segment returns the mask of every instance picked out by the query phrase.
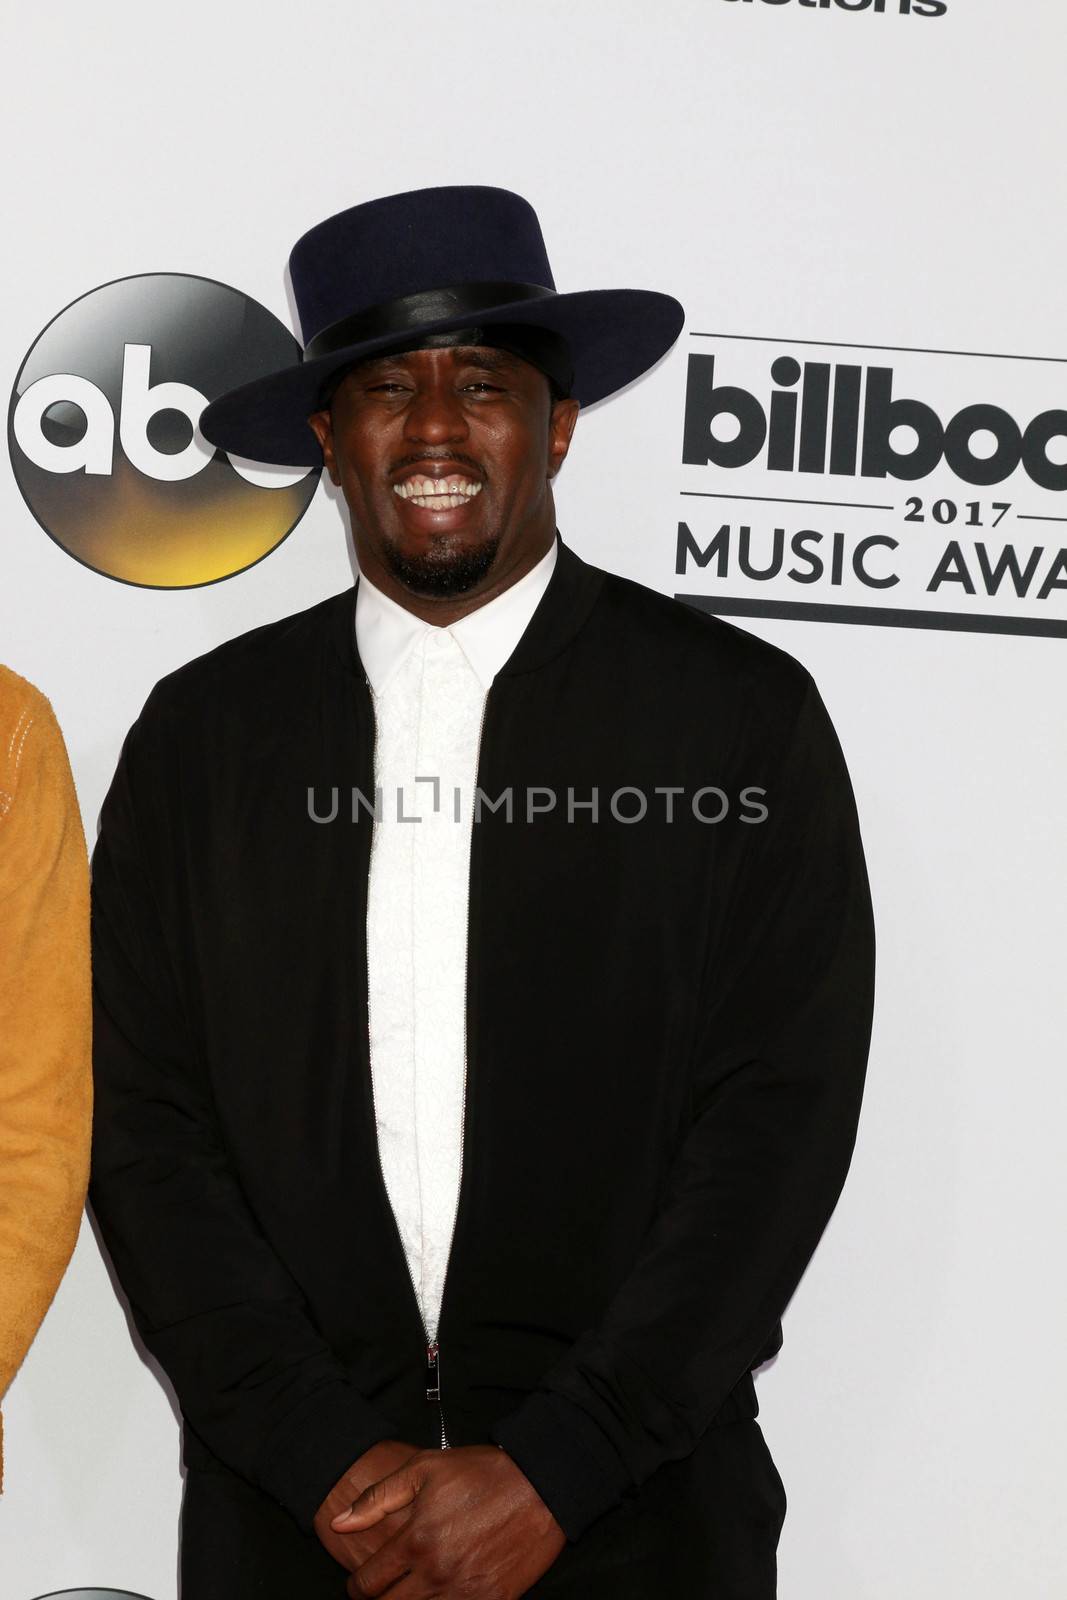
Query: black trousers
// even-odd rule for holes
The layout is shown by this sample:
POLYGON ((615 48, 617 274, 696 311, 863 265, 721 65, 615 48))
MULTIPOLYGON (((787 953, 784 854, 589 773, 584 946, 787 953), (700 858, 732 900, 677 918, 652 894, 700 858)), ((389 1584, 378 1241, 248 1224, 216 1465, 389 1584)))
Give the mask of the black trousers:
MULTIPOLYGON (((776 1600, 777 1543, 786 1511, 786 1494, 757 1421, 752 1418, 713 1428, 700 1443, 701 1475, 698 1495, 688 1488, 682 1462, 661 1469, 630 1505, 611 1513, 562 1555, 528 1594, 554 1600, 776 1600)), ((233 1474, 192 1469, 186 1477, 181 1526, 181 1600, 345 1600, 346 1575, 312 1536, 305 1535, 283 1508, 233 1474)))

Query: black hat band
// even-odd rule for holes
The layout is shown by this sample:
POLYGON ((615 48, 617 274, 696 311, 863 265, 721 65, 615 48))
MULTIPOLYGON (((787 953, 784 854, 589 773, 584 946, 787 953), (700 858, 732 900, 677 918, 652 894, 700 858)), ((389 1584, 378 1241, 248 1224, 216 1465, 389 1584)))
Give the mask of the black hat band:
MULTIPOLYGON (((314 336, 303 351, 306 363, 369 341, 395 334, 397 340, 390 348, 394 354, 413 347, 404 336, 420 334, 422 329, 436 321, 469 315, 475 324, 479 313, 525 300, 555 298, 555 292, 539 285, 504 282, 481 282, 456 285, 397 298, 335 322, 314 336)), ((494 324, 479 330, 478 342, 509 350, 543 371, 566 396, 573 385, 573 365, 568 342, 553 331, 530 324, 494 324)), ((322 387, 325 394, 332 381, 328 378, 322 387)), ((382 349, 375 353, 376 357, 390 352, 382 349)))

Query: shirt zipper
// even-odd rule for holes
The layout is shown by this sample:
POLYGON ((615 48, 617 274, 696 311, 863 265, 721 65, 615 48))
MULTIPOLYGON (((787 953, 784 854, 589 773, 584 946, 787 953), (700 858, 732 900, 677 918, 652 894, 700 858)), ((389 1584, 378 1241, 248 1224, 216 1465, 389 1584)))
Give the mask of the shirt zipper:
MULTIPOLYGON (((427 1327, 400 1230, 388 1193, 377 1134, 377 1118, 374 1098, 373 1071, 370 1067, 368 1026, 368 1063, 376 1156, 381 1184, 407 1273, 425 1342, 426 1401, 437 1405, 440 1431, 440 1446, 442 1450, 450 1448, 446 1430, 441 1390, 440 1345, 435 1332, 432 1337, 427 1327)), ((463 1023, 463 1056, 459 1178, 441 1293, 442 1308, 459 1210, 463 1174, 467 1100, 467 1012, 469 1001, 469 874, 468 895, 464 927, 465 957, 465 997, 463 1023)), ((474 789, 477 790, 481 743, 488 700, 488 690, 483 700, 476 747, 474 789)), ((367 677, 366 682, 371 701, 373 733, 372 744, 372 778, 376 781, 373 763, 377 744, 377 724, 373 690, 367 677)), ((372 824, 368 866, 368 894, 378 820, 376 816, 372 824)), ((370 1001, 369 947, 365 938, 366 971, 368 1010, 370 1001)), ((475 794, 472 793, 471 849, 473 850, 473 835, 475 794)))

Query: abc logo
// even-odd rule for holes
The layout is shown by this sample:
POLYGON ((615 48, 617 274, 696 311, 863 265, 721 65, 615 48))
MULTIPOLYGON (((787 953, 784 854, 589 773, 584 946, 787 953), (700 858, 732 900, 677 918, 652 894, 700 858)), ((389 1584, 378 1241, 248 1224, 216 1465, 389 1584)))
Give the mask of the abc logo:
POLYGON ((223 392, 299 360, 299 346, 287 328, 254 300, 227 285, 194 276, 157 273, 121 279, 91 291, 63 310, 38 336, 17 374, 9 411, 9 448, 15 476, 27 505, 44 530, 76 560, 109 577, 145 587, 180 588, 212 583, 243 571, 273 551, 300 520, 316 491, 318 469, 285 470, 229 456, 204 440, 197 425, 204 407, 223 392))
POLYGON ((84 1588, 73 1590, 52 1592, 48 1595, 40 1596, 37 1600, 146 1600, 146 1597, 136 1595, 128 1591, 116 1591, 112 1589, 84 1588))

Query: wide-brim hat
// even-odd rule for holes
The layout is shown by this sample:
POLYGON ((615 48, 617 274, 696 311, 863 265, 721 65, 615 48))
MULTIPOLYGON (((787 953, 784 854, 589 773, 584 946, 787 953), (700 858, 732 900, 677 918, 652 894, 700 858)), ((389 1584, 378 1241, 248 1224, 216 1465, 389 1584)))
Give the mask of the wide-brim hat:
POLYGON ((288 466, 321 466, 323 456, 307 418, 319 405, 330 377, 362 358, 417 347, 431 336, 471 327, 484 328, 506 339, 510 327, 527 330, 570 358, 569 393, 586 407, 625 386, 654 365, 678 338, 684 319, 683 307, 671 295, 644 289, 602 289, 557 293, 539 223, 531 204, 512 192, 488 186, 446 186, 407 192, 356 205, 311 228, 294 246, 288 265, 304 343, 303 361, 228 391, 206 407, 198 425, 208 442, 250 460, 288 466))

